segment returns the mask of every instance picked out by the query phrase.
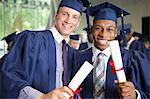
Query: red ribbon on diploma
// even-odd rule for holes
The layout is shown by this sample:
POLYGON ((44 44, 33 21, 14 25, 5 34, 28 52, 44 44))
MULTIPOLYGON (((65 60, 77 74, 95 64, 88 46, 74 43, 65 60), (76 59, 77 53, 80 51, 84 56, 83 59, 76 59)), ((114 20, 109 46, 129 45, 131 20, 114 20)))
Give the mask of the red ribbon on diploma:
POLYGON ((122 68, 121 68, 117 70, 115 69, 115 65, 113 61, 110 61, 109 63, 112 67, 112 74, 115 74, 117 72, 115 71, 120 71, 124 69, 122 68))
MULTIPOLYGON (((69 87, 68 87, 73 93, 75 96, 77 93, 78 99, 81 99, 81 97, 78 93, 83 89, 81 87, 79 88, 75 91, 74 91, 69 87)), ((72 97, 74 96, 70 97, 70 99, 75 99, 72 97)))

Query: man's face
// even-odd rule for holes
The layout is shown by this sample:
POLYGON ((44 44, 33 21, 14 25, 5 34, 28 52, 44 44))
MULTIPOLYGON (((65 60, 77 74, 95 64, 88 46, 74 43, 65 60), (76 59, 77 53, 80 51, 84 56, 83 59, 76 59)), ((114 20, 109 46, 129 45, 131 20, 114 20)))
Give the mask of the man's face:
POLYGON ((56 16, 55 25, 55 26, 59 32, 60 34, 61 32, 61 35, 65 38, 69 36, 70 34, 70 33, 74 32, 78 25, 80 20, 80 16, 81 16, 79 12, 75 10, 68 7, 60 7, 56 16))
POLYGON ((108 20, 96 20, 94 23, 92 30, 93 40, 94 38, 94 43, 95 47, 96 47, 102 51, 103 50, 108 47, 108 41, 113 40, 114 40, 116 35, 117 35, 117 31, 116 24, 114 21, 108 20))
POLYGON ((132 36, 131 33, 126 33, 125 37, 127 42, 131 39, 132 36))
POLYGON ((72 47, 76 49, 80 48, 79 47, 79 41, 77 40, 70 40, 70 42, 69 42, 72 47))
POLYGON ((13 45, 13 41, 10 41, 8 44, 7 50, 10 51, 13 45))

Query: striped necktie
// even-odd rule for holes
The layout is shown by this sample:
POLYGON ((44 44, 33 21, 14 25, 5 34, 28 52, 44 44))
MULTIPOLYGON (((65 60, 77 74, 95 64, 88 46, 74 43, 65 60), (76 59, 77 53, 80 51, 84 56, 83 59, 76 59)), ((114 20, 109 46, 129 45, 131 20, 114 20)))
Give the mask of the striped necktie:
POLYGON ((65 40, 63 40, 62 43, 62 53, 63 65, 64 69, 63 76, 63 84, 66 85, 67 83, 67 73, 68 69, 67 62, 67 45, 65 40))
POLYGON ((104 54, 103 53, 99 53, 97 57, 95 62, 94 63, 95 68, 94 69, 94 73, 93 71, 94 75, 93 74, 94 77, 94 96, 99 99, 105 98, 104 97, 104 76, 105 68, 104 57, 103 59, 104 54))

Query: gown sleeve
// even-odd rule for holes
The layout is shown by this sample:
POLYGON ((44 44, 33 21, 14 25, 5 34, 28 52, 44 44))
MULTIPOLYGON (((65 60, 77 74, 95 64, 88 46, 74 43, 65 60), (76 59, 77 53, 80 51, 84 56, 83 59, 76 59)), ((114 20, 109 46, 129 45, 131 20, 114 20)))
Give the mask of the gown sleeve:
POLYGON ((130 54, 129 55, 130 57, 128 58, 127 65, 127 74, 128 78, 127 76, 128 80, 134 81, 133 82, 136 88, 140 93, 142 99, 149 99, 150 97, 150 65, 147 58, 142 52, 136 51, 132 51, 128 53, 130 54))
POLYGON ((5 58, 2 64, 2 97, 5 98, 17 98, 19 94, 20 90, 26 86, 30 86, 30 81, 29 77, 32 78, 33 72, 35 70, 35 66, 34 66, 36 62, 36 59, 38 55, 38 47, 39 49, 38 40, 38 34, 30 32, 31 31, 27 30, 19 34, 18 34, 14 44, 8 55, 5 58))

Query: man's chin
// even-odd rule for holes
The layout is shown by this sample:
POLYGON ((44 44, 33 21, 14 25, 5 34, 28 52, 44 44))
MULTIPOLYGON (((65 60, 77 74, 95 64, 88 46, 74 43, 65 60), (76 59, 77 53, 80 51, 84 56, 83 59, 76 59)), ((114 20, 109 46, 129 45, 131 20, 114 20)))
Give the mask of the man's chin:
POLYGON ((64 33, 60 33, 64 36, 67 37, 72 33, 64 31, 62 32, 64 33))
POLYGON ((101 45, 95 45, 96 47, 97 48, 102 51, 108 47, 108 43, 107 45, 103 45, 99 44, 101 45))

